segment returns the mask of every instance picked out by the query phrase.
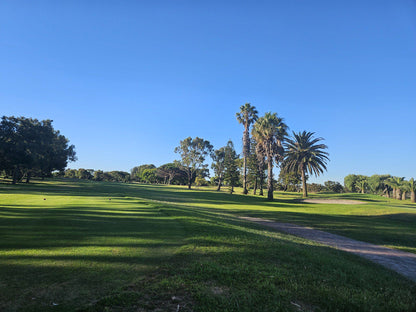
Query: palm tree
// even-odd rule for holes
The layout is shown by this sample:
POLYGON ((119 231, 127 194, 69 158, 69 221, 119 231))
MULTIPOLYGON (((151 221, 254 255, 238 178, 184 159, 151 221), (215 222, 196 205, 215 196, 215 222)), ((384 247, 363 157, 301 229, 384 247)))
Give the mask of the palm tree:
POLYGON ((286 151, 285 161, 286 165, 284 169, 289 172, 291 171, 300 173, 302 177, 303 189, 303 197, 307 197, 306 173, 318 176, 326 169, 326 163, 329 159, 328 156, 329 154, 323 150, 328 148, 325 144, 317 144, 318 142, 323 140, 323 138, 314 138, 314 133, 304 131, 297 133, 293 133, 293 139, 288 139, 285 145, 286 151))
POLYGON ((360 191, 363 195, 364 194, 366 189, 368 186, 368 180, 366 176, 362 176, 360 175, 357 180, 356 182, 356 186, 360 191))
POLYGON ((412 203, 416 203, 415 190, 416 192, 416 184, 414 178, 411 178, 408 183, 411 194, 411 201, 412 203))
POLYGON ((267 159, 268 175, 268 200, 273 200, 273 161, 277 163, 282 160, 284 151, 283 146, 283 142, 286 138, 287 134, 287 126, 283 121, 283 119, 278 117, 276 113, 267 112, 264 116, 259 118, 253 127, 252 134, 257 143, 257 147, 256 152, 259 156, 259 158, 264 157, 267 159))
POLYGON ((400 188, 404 180, 404 177, 390 177, 385 183, 390 186, 393 190, 393 198, 401 200, 401 192, 400 188))
POLYGON ((244 124, 243 141, 243 193, 246 194, 248 193, 247 186, 247 159, 250 152, 250 140, 249 133, 250 125, 254 123, 257 120, 258 116, 257 117, 258 111, 250 103, 246 103, 240 107, 240 112, 236 113, 236 117, 239 123, 244 124))

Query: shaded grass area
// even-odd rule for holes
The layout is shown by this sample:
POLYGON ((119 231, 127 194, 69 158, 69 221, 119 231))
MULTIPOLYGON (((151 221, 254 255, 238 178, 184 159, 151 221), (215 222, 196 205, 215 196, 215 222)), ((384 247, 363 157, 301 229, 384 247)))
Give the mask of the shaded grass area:
MULTIPOLYGON (((31 185, 0 185, 0 310, 7 311, 137 311, 176 311, 179 305, 180 311, 408 311, 415 310, 415 284, 390 271, 359 258, 288 235, 265 230, 257 225, 233 218, 231 213, 260 215, 270 218, 280 217, 283 209, 297 209, 292 199, 296 194, 282 198, 279 202, 269 203, 258 197, 246 197, 202 190, 188 191, 182 188, 111 183, 63 182, 50 181, 31 185)), ((286 211, 288 217, 294 219, 296 215, 309 214, 315 206, 323 212, 326 208, 311 205, 298 211, 286 211)))

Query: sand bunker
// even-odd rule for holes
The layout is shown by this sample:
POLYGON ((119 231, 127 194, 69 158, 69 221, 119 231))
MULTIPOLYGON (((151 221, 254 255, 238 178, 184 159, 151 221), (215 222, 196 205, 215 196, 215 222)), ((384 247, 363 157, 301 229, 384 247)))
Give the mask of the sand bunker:
POLYGON ((342 204, 351 205, 362 204, 366 204, 366 202, 356 200, 340 199, 301 199, 300 202, 310 203, 325 204, 342 204))

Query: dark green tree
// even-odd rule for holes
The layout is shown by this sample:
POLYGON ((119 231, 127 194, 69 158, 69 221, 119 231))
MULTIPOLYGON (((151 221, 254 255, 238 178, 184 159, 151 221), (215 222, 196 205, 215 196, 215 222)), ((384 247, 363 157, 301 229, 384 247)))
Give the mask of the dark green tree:
POLYGON ((222 147, 219 149, 214 151, 212 157, 213 161, 211 165, 211 167, 214 171, 215 176, 218 181, 217 191, 220 191, 223 179, 224 179, 225 163, 225 157, 226 147, 222 147))
POLYGON ((224 176, 224 180, 228 185, 230 190, 230 194, 234 192, 234 187, 238 185, 240 173, 239 174, 238 164, 239 156, 236 152, 234 148, 233 142, 229 139, 225 148, 224 167, 225 167, 224 176))

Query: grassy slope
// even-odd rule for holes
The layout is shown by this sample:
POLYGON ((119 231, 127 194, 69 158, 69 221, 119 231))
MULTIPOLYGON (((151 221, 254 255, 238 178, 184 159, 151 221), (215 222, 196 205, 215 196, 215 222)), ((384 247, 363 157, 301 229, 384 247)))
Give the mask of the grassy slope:
POLYGON ((415 285, 394 273, 359 258, 288 235, 267 231, 255 225, 229 217, 230 213, 253 215, 312 225, 369 241, 378 242, 414 250, 415 217, 414 206, 405 204, 378 202, 374 197, 366 197, 371 203, 358 207, 335 205, 299 204, 292 201, 293 195, 272 203, 265 202, 262 198, 241 196, 202 190, 188 191, 184 188, 100 183, 46 182, 29 185, 0 185, 0 311, 71 311, 77 308, 93 311, 114 310, 136 311, 138 306, 146 310, 176 311, 178 303, 183 311, 193 309, 199 311, 274 311, 278 310, 377 311, 403 311, 415 309, 415 285), (389 233, 398 232, 397 239, 391 239, 389 233))

